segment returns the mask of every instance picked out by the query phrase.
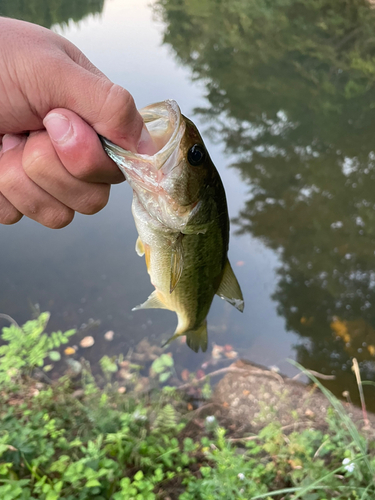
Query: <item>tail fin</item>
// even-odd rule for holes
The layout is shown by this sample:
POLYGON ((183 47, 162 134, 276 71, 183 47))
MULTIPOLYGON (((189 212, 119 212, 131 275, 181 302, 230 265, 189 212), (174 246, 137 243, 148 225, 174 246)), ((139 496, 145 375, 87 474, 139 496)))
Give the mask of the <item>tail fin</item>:
POLYGON ((208 344, 207 327, 207 322, 205 319, 197 329, 188 331, 186 334, 186 343, 193 351, 198 352, 200 347, 202 350, 202 352, 206 352, 208 344))
POLYGON ((200 347, 202 350, 202 352, 206 352, 208 344, 207 327, 207 321, 205 320, 194 330, 189 330, 186 332, 180 333, 176 333, 169 339, 164 343, 162 347, 166 346, 166 345, 177 338, 182 335, 186 335, 186 343, 193 351, 198 352, 200 347))

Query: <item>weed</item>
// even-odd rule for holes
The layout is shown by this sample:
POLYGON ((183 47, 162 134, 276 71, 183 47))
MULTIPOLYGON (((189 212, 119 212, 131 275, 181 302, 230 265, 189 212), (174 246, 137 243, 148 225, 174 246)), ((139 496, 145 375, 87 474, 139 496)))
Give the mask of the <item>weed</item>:
MULTIPOLYGON (((211 416, 200 423, 202 431, 186 438, 186 425, 181 409, 179 391, 169 387, 150 392, 142 398, 119 393, 116 383, 111 383, 112 376, 118 369, 118 360, 103 357, 100 364, 107 382, 103 388, 96 382, 87 363, 83 362, 82 377, 82 400, 75 397, 71 381, 66 375, 53 384, 36 382, 30 377, 36 368, 42 370, 57 350, 75 332, 44 333, 49 315, 45 314, 21 327, 14 324, 4 329, 1 338, 5 342, 0 351, 0 497, 4 500, 156 500, 168 496, 174 500, 246 500, 250 499, 305 500, 369 500, 375 497, 374 475, 375 463, 373 449, 351 421, 340 402, 312 376, 313 380, 327 396, 331 405, 325 430, 309 429, 286 436, 280 423, 276 421, 263 428, 259 435, 243 441, 243 445, 235 445, 229 441, 219 420, 211 416)), ((163 353, 153 364, 153 371, 163 384, 174 372, 173 358, 163 353)))

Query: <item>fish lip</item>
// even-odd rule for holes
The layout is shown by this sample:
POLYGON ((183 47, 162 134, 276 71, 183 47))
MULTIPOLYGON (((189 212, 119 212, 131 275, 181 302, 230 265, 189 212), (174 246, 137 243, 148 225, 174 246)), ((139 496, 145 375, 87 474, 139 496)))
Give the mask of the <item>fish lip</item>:
POLYGON ((145 161, 157 171, 161 170, 172 153, 178 147, 185 129, 182 119, 182 113, 176 101, 169 99, 158 103, 154 104, 140 110, 140 113, 146 124, 166 116, 165 110, 168 114, 168 119, 174 123, 173 131, 167 143, 158 151, 153 155, 141 154, 126 150, 108 140, 104 136, 99 136, 105 150, 112 160, 116 163, 126 177, 126 169, 129 168, 132 161, 145 161))

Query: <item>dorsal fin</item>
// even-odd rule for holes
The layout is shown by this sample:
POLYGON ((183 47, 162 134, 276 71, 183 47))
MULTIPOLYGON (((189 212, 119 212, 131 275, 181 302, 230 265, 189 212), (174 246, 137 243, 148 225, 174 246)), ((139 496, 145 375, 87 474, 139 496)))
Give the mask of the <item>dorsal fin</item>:
POLYGON ((217 292, 216 292, 218 296, 225 300, 235 307, 240 311, 243 312, 244 308, 244 302, 242 293, 240 287, 229 262, 229 260, 227 260, 225 265, 222 279, 219 287, 217 292))
POLYGON ((154 290, 145 302, 133 308, 132 311, 143 309, 150 309, 154 308, 167 309, 165 305, 160 299, 157 294, 157 290, 154 290))

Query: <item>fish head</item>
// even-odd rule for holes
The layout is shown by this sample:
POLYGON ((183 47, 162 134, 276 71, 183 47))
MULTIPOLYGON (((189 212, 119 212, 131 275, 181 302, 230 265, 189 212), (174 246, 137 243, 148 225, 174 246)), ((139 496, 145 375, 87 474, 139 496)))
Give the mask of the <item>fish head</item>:
POLYGON ((154 217, 172 230, 183 231, 193 219, 197 224, 197 215, 201 210, 203 199, 207 197, 206 188, 218 175, 196 126, 189 119, 182 115, 179 107, 175 101, 168 100, 142 108, 140 113, 157 149, 156 153, 151 156, 127 151, 113 144, 106 139, 101 138, 105 149, 108 154, 121 169, 143 207, 154 217))

